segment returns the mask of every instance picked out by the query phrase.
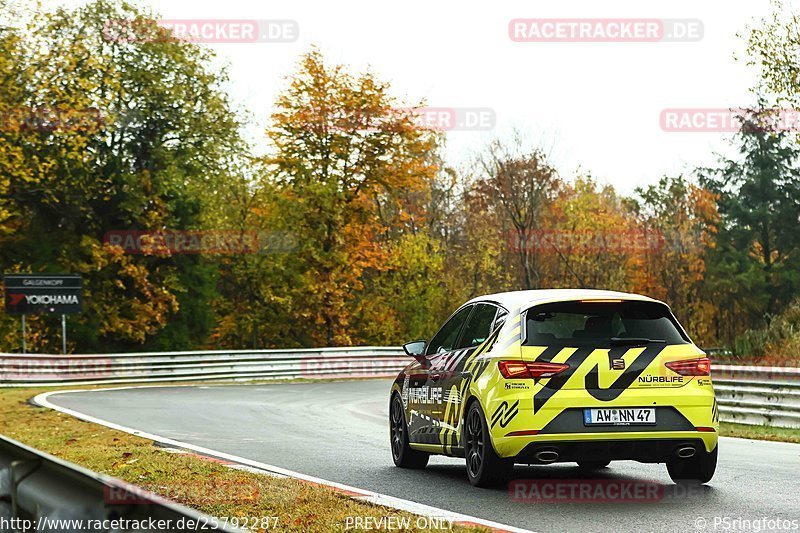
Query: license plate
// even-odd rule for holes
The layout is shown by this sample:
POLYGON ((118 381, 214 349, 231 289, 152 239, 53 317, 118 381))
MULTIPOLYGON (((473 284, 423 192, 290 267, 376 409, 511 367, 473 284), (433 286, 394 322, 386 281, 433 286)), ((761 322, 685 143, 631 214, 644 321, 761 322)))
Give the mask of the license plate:
POLYGON ((584 421, 585 425, 610 425, 614 426, 637 425, 652 425, 656 424, 656 416, 654 408, 604 408, 602 409, 584 409, 584 421))

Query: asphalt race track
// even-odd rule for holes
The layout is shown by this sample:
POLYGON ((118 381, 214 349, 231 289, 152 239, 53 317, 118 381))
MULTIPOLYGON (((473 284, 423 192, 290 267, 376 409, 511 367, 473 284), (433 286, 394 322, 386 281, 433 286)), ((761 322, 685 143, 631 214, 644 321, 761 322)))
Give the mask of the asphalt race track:
MULTIPOLYGON (((373 491, 539 532, 574 531, 758 531, 766 526, 740 522, 737 529, 734 520, 782 519, 800 521, 800 445, 722 438, 717 474, 708 487, 695 488, 688 495, 679 490, 643 503, 553 503, 512 501, 508 489, 475 489, 468 484, 463 460, 435 457, 423 472, 394 468, 389 451, 387 412, 390 380, 285 384, 164 387, 68 393, 50 396, 51 403, 124 426, 373 491)), ((665 484, 667 491, 675 491, 664 466, 621 461, 596 474, 585 474, 572 464, 516 468, 514 478, 531 480, 586 479, 653 481, 665 484)))

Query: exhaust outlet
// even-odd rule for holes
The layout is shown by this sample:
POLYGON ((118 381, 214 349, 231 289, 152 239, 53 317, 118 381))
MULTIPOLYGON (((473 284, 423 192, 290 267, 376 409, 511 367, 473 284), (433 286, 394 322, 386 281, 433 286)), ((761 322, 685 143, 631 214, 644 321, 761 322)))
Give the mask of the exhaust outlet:
POLYGON ((696 453, 695 447, 687 446, 686 447, 682 447, 677 450, 676 454, 679 458, 686 459, 693 457, 696 453))
POLYGON ((536 453, 535 455, 536 459, 542 463, 552 463, 558 460, 559 456, 558 452, 550 450, 544 450, 536 453))

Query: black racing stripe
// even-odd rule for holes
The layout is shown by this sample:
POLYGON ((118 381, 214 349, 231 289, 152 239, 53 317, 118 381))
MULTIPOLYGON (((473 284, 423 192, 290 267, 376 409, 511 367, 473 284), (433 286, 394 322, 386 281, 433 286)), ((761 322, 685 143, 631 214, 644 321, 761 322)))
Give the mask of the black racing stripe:
POLYGON ((503 415, 503 410, 508 404, 508 402, 504 402, 497 406, 497 408, 492 415, 492 423, 493 425, 495 421, 502 413, 503 415))
POLYGON ((492 333, 490 335, 486 341, 480 346, 478 350, 478 354, 483 353, 492 349, 493 345, 496 343, 499 338, 502 328, 498 328, 492 333))
POLYGON ((563 346, 549 346, 534 360, 542 362, 552 362, 553 358, 554 358, 565 349, 563 346))
POLYGON ((490 365, 490 360, 483 360, 485 361, 476 362, 476 372, 475 379, 476 379, 482 376, 482 375, 490 365))
POLYGON ((464 351, 460 349, 449 352, 445 357, 440 363, 438 368, 442 369, 446 369, 451 361, 459 356, 464 351))
MULTIPOLYGON (((479 356, 489 351, 494 341, 487 341, 479 350, 475 350, 475 353, 468 357, 463 358, 464 364, 460 367, 456 367, 456 370, 462 370, 466 368, 468 370, 473 374, 472 381, 478 379, 485 372, 491 362, 488 360, 478 360, 479 356)), ((501 334, 499 329, 492 335, 497 335, 501 334)), ((520 339, 514 339, 509 346, 515 342, 520 339)))
POLYGON ((492 416, 492 427, 493 427, 502 415, 506 407, 508 407, 508 403, 504 400, 498 407, 492 416))
POLYGON ((641 374, 666 347, 665 345, 649 345, 608 389, 603 389, 599 387, 599 380, 598 365, 595 365, 587 374, 585 380, 585 386, 588 392, 595 398, 602 401, 611 401, 617 398, 625 390, 630 387, 641 374))
POLYGON ((491 420, 491 427, 494 427, 500 419, 502 417, 502 413, 499 414, 491 420))
POLYGON ((510 411, 504 416, 503 416, 499 422, 501 427, 504 428, 509 424, 518 413, 518 407, 519 401, 517 401, 512 407, 510 411))
POLYGON ((471 348, 463 351, 459 356, 448 362, 447 369, 453 371, 459 370, 463 368, 465 362, 475 350, 471 348))
POLYGON ((549 379, 548 383, 538 392, 534 396, 534 414, 538 412, 547 402, 547 401, 563 387, 572 375, 589 356, 595 349, 591 347, 584 347, 576 350, 564 363, 570 366, 565 372, 549 379))
POLYGON ((461 371, 466 368, 476 360, 478 356, 488 351, 494 343, 499 335, 501 328, 498 328, 484 344, 480 346, 470 354, 460 360, 456 365, 455 370, 461 371))

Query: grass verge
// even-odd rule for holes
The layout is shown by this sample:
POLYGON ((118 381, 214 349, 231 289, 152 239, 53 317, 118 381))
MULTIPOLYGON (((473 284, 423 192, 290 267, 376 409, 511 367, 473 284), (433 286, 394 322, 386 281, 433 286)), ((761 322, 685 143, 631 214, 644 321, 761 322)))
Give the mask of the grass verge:
MULTIPOLYGON (((56 411, 32 406, 27 400, 50 389, 0 389, 0 433, 38 449, 98 472, 104 473, 134 484, 170 499, 216 517, 237 517, 250 523, 266 518, 265 527, 258 530, 276 529, 286 531, 343 531, 347 517, 395 517, 391 520, 410 519, 411 527, 405 531, 423 531, 417 525, 417 516, 406 512, 355 500, 331 489, 295 480, 236 470, 219 463, 188 454, 177 454, 153 445, 152 441, 83 421, 56 411)), ((461 532, 490 531, 486 528, 453 526, 452 531, 461 532)))
POLYGON ((723 436, 744 438, 751 439, 800 443, 800 429, 796 429, 742 424, 726 422, 720 422, 720 435, 723 436))

